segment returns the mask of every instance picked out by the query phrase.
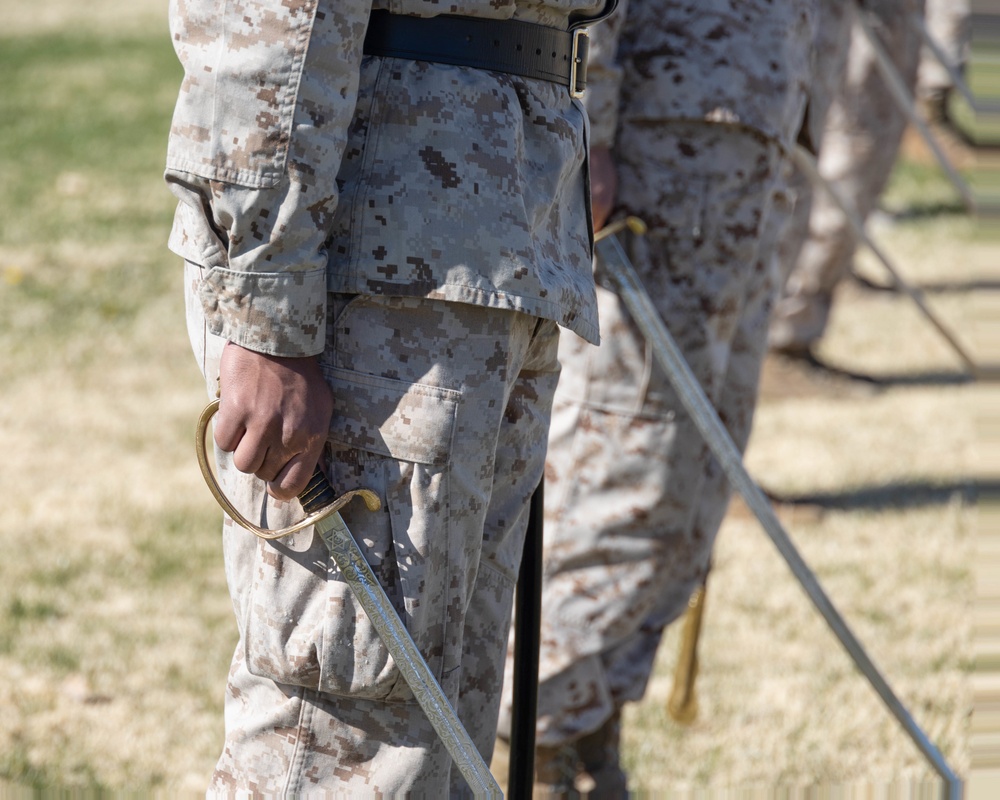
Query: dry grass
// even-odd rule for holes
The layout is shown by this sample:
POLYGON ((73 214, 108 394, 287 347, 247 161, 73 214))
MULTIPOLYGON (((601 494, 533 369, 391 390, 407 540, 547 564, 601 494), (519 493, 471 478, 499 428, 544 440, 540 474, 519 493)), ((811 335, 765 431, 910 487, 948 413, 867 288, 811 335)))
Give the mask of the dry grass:
MULTIPOLYGON (((27 58, 52 42, 53 54, 35 88, 9 101, 44 107, 48 116, 0 157, 0 182, 19 188, 0 201, 0 430, 2 438, 0 528, 7 555, 0 565, 0 779, 27 785, 200 794, 222 743, 222 687, 235 636, 216 535, 218 515, 196 471, 191 444, 193 421, 205 397, 183 333, 178 264, 164 249, 172 202, 160 182, 163 138, 174 82, 160 1, 75 3, 56 1, 6 9, 1 45, 23 47, 27 58), (108 57, 158 54, 136 88, 108 57), (94 111, 60 126, 51 121, 76 101, 94 111), (102 57, 68 56, 81 40, 102 57), (104 100, 111 124, 99 126, 104 100)), ((784 505, 780 510, 798 545, 896 690, 959 772, 968 770, 971 570, 976 513, 971 489, 991 476, 975 421, 997 397, 993 386, 931 380, 956 373, 956 360, 903 298, 847 287, 822 355, 854 370, 912 378, 873 392, 823 380, 796 387, 779 376, 768 383, 747 463, 770 490, 793 497, 819 493, 821 505, 784 505)), ((721 535, 701 651, 700 718, 689 729, 675 725, 663 711, 676 650, 677 631, 671 631, 646 700, 627 714, 626 746, 635 786, 651 794, 756 786, 765 798, 781 787, 869 780, 890 782, 896 797, 921 797, 931 773, 825 629, 752 517, 736 506, 721 535)), ((886 226, 878 233, 912 279, 963 281, 995 273, 998 242, 962 216, 945 213, 886 226)), ((933 304, 965 336, 974 338, 996 318, 996 292, 935 294, 933 304)), ((900 202, 927 195, 901 175, 900 202)))
POLYGON ((70 31, 118 35, 122 33, 165 31, 167 27, 167 0, 130 0, 126 3, 115 0, 90 0, 84 3, 67 0, 47 0, 43 3, 19 2, 6 3, 3 10, 4 24, 4 36, 10 37, 54 33, 63 33, 70 31))

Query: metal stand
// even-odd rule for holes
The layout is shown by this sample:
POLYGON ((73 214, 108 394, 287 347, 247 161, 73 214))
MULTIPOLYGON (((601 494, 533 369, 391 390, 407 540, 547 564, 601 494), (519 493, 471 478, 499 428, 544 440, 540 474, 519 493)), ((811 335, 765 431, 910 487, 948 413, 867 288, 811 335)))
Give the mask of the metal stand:
POLYGON ((539 484, 531 498, 528 524, 516 590, 513 697, 508 785, 508 797, 518 800, 531 800, 534 779, 534 756, 536 732, 541 615, 541 589, 542 575, 544 478, 539 484))

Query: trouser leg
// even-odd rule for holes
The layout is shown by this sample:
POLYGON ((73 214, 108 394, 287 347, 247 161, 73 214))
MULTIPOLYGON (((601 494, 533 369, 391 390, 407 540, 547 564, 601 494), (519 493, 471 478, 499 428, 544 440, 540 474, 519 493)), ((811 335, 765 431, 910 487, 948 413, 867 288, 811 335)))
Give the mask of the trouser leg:
MULTIPOLYGON (((616 711, 612 686, 603 655, 625 645, 667 597, 679 616, 702 576, 712 541, 693 528, 709 451, 681 407, 640 332, 611 291, 602 290, 599 297, 603 345, 593 349, 568 335, 559 349, 563 372, 554 409, 547 473, 539 744, 546 747, 572 741, 599 728, 616 711)), ((622 138, 622 202, 652 223, 650 235, 633 241, 632 255, 654 302, 709 396, 718 398, 748 284, 756 273, 762 221, 770 205, 777 160, 776 148, 754 137, 719 126, 679 124, 652 140, 622 138)))
MULTIPOLYGON (((493 496, 510 496, 509 485, 536 479, 544 456, 544 435, 502 474, 494 472, 498 441, 518 403, 525 417, 544 421, 552 392, 539 380, 536 395, 522 398, 518 380, 526 363, 538 370, 539 350, 551 349, 552 325, 519 313, 420 299, 335 297, 323 367, 336 399, 328 449, 330 482, 340 491, 366 486, 379 492, 385 506, 376 513, 349 505, 342 513, 369 562, 449 699, 457 706, 464 686, 475 686, 486 664, 503 660, 503 629, 479 636, 482 658, 466 664, 466 622, 492 620, 502 629, 509 609, 480 571, 485 538, 518 548, 519 522, 511 535, 486 530, 493 496), (509 408, 504 399, 517 395, 520 401, 509 408)), ((267 543, 227 522, 223 533, 227 573, 241 636, 227 688, 225 747, 213 778, 212 791, 219 794, 378 793, 441 797, 465 791, 453 780, 451 760, 370 623, 339 574, 320 540, 309 530, 267 543)), ((268 501, 259 482, 233 470, 224 457, 219 466, 222 485, 245 514, 269 527, 282 527, 301 512, 297 504, 268 501)), ((221 345, 194 324, 193 338, 212 390, 221 345)), ((489 719, 472 734, 488 759, 494 720, 489 719)), ((506 505, 516 521, 527 512, 510 499, 506 505)))
MULTIPOLYGON (((602 660, 610 695, 616 708, 620 708, 627 702, 640 700, 645 692, 665 628, 682 613, 691 594, 708 574, 715 537, 721 527, 732 491, 728 478, 715 458, 710 457, 705 460, 692 526, 692 540, 705 542, 706 546, 676 565, 676 581, 682 592, 666 591, 632 635, 615 648, 604 653, 602 660)), ((742 453, 748 442, 757 401, 760 374, 767 347, 768 320, 781 282, 777 250, 778 242, 792 212, 792 204, 786 192, 778 192, 760 237, 758 265, 746 285, 746 297, 732 341, 725 376, 713 405, 736 446, 742 453)))
MULTIPOLYGON (((926 0, 926 26, 932 38, 954 68, 961 74, 964 70, 967 54, 970 32, 969 28, 970 0, 926 0)), ((921 52, 917 82, 917 95, 932 120, 941 120, 947 115, 946 98, 954 84, 948 68, 943 65, 928 47, 924 46, 921 52)))
MULTIPOLYGON (((845 75, 828 115, 819 155, 819 172, 863 219, 874 209, 892 171, 908 117, 896 104, 878 68, 873 50, 856 26, 852 36, 845 75)), ((838 205, 824 189, 814 190, 808 235, 773 315, 770 336, 773 348, 789 351, 807 351, 819 341, 827 326, 836 286, 850 273, 857 246, 856 235, 838 205)), ((869 4, 876 20, 876 32, 907 85, 914 87, 920 47, 919 36, 905 20, 905 15, 922 7, 922 0, 885 0, 869 4)))
MULTIPOLYGON (((507 399, 506 410, 498 435, 494 485, 487 514, 482 554, 473 602, 465 617, 463 676, 458 710, 470 734, 489 764, 495 740, 505 671, 506 648, 497 643, 506 643, 511 622, 514 595, 525 539, 531 497, 542 478, 552 399, 558 378, 558 352, 559 332, 554 325, 543 323, 539 328, 530 353, 507 399)), ((464 779, 452 768, 453 795, 464 787, 464 779)))

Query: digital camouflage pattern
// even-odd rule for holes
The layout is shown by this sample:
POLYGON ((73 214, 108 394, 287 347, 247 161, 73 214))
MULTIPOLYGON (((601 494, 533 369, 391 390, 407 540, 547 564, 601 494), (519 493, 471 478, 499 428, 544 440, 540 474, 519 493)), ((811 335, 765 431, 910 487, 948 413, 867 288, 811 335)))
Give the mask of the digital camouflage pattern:
MULTIPOLYGON (((907 120, 905 113, 898 107, 878 69, 873 50, 859 29, 850 32, 846 64, 831 101, 819 101, 828 108, 818 149, 818 171, 855 210, 863 221, 874 209, 892 171, 907 120)), ((786 280, 772 318, 769 337, 772 348, 800 353, 814 347, 825 331, 836 287, 850 272, 857 247, 856 236, 836 202, 824 191, 812 191, 800 177, 796 188, 801 211, 784 235, 789 239, 782 247, 786 280)), ((864 9, 876 33, 911 92, 915 84, 921 48, 920 33, 907 21, 908 15, 924 13, 924 0, 865 0, 864 9)), ((842 15, 839 0, 822 0, 823 15, 842 15)), ((844 57, 835 56, 830 63, 818 62, 818 77, 829 74, 844 57)), ((818 79, 817 94, 829 85, 818 79)))
MULTIPOLYGON (((447 65, 368 57, 360 53, 371 8, 429 17, 443 10, 431 0, 239 0, 171 0, 171 31, 185 74, 171 129, 166 179, 180 201, 169 246, 183 258, 209 268, 202 295, 212 332, 250 349, 283 356, 313 355, 322 351, 326 288, 340 292, 433 297, 519 311, 560 322, 589 339, 597 338, 583 164, 586 121, 582 106, 557 84, 447 65)), ((605 0, 553 0, 546 2, 468 0, 448 5, 448 13, 503 19, 511 17, 567 29, 570 15, 598 16, 605 0)))
POLYGON ((592 121, 592 144, 612 145, 617 130, 619 113, 629 114, 635 119, 702 120, 735 124, 785 143, 801 116, 810 55, 799 46, 803 26, 811 27, 812 1, 800 4, 753 2, 722 2, 623 0, 614 15, 592 31, 588 87, 585 102, 592 121), (629 70, 631 111, 620 107, 620 91, 623 69, 629 70), (753 28, 753 37, 743 34, 753 28))
MULTIPOLYGON (((852 14, 848 3, 837 0, 817 0, 817 15, 808 82, 808 99, 805 119, 800 129, 797 143, 816 157, 823 139, 828 113, 842 79, 846 64, 851 37, 852 14)), ((813 186, 806 175, 789 164, 782 171, 782 184, 791 204, 790 217, 778 237, 777 252, 781 287, 785 285, 808 234, 809 220, 813 199, 813 186)))
MULTIPOLYGON (((766 344, 767 318, 778 284, 774 251, 777 235, 790 210, 781 188, 782 150, 798 133, 806 101, 805 82, 814 21, 811 4, 792 2, 675 2, 630 0, 617 48, 620 83, 613 154, 619 171, 618 213, 639 215, 651 228, 645 237, 629 237, 625 245, 653 301, 738 445, 745 446, 756 399, 758 374, 766 344)), ((683 612, 693 590, 704 580, 729 493, 727 483, 644 340, 597 265, 601 346, 596 348, 577 337, 566 335, 560 345, 562 374, 555 401, 546 470, 546 519, 538 741, 544 749, 575 742, 614 719, 624 703, 642 697, 664 627, 683 612)), ((509 734, 510 680, 505 687, 501 733, 509 734)))
MULTIPOLYGON (((280 356, 319 355, 335 396, 328 450, 331 482, 340 491, 366 486, 380 493, 386 509, 376 514, 351 506, 343 513, 382 583, 487 761, 492 753, 512 595, 531 495, 540 478, 556 370, 557 322, 594 341, 598 337, 586 185, 587 121, 582 105, 557 84, 452 66, 361 56, 370 9, 431 16, 444 10, 433 0, 171 0, 171 31, 185 72, 170 135, 166 180, 180 200, 169 244, 186 262, 191 341, 212 395, 224 342, 280 356)), ((267 544, 226 522, 224 540, 227 574, 241 635, 227 690, 225 746, 213 782, 211 794, 349 793, 459 797, 468 790, 380 642, 338 575, 320 540, 307 531, 267 544)), ((451 13, 535 22, 566 29, 571 17, 598 15, 605 0, 459 0, 446 8, 451 13)), ((262 486, 220 458, 221 483, 245 513, 275 528, 297 515, 298 504, 265 503, 262 486)))
MULTIPOLYGON (((541 476, 550 405, 558 374, 556 325, 523 314, 437 300, 332 295, 323 367, 337 399, 328 446, 328 477, 336 488, 371 488, 383 499, 383 510, 369 513, 360 502, 341 512, 383 587, 487 762, 491 756, 496 728, 504 650, 530 498, 541 476)), ((226 518, 223 537, 227 576, 240 633, 227 688, 225 745, 210 791, 222 797, 250 791, 270 795, 328 792, 441 797, 468 794, 466 785, 320 539, 311 528, 275 541, 259 539, 226 518)), ((266 528, 284 527, 302 516, 300 505, 267 499, 262 483, 237 472, 224 456, 220 460, 220 484, 244 515, 266 528)), ((189 332, 211 392, 225 340, 210 333, 199 298, 204 269, 187 265, 189 332)))

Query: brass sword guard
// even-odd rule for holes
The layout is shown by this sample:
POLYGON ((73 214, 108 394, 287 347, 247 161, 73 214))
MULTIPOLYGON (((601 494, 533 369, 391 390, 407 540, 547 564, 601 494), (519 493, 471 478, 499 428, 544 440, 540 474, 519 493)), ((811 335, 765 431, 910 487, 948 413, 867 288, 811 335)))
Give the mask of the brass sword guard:
POLYGON ((238 524, 263 539, 271 540, 280 538, 304 529, 336 513, 355 497, 361 497, 369 511, 377 511, 381 506, 381 501, 376 493, 368 489, 356 489, 337 498, 321 469, 317 468, 305 490, 298 496, 307 514, 303 519, 293 525, 279 529, 269 529, 260 527, 251 522, 239 512, 226 496, 217 480, 208 458, 206 440, 209 423, 219 409, 220 401, 216 399, 209 403, 201 413, 197 422, 195 444, 199 466, 210 491, 223 510, 238 524))
POLYGON ((627 216, 615 220, 606 224, 605 226, 595 233, 594 238, 596 242, 627 229, 635 235, 646 235, 648 227, 642 219, 636 216, 627 216))

